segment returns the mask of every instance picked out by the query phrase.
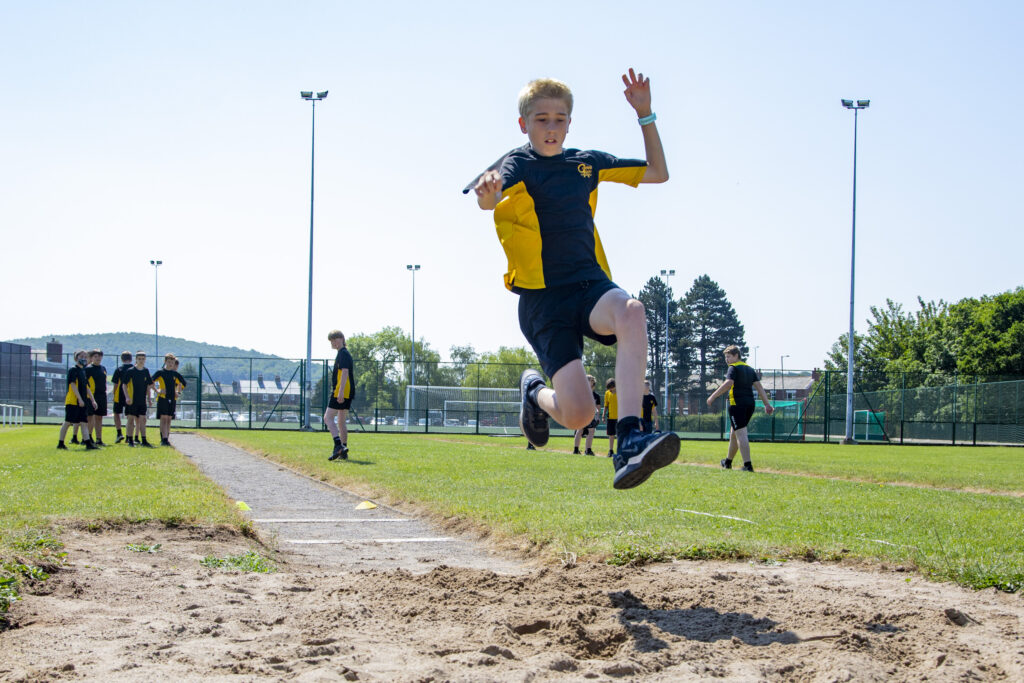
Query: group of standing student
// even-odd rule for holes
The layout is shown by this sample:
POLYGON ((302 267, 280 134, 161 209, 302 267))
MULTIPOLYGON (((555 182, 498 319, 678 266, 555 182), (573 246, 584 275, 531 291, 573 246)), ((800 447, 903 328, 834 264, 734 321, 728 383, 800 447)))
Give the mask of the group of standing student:
MULTIPOLYGON (((171 353, 164 355, 164 367, 152 375, 145 366, 146 356, 145 351, 137 351, 133 359, 132 354, 126 350, 120 354, 121 364, 111 376, 114 395, 113 414, 117 435, 115 443, 126 441, 128 446, 154 447, 146 438, 146 423, 154 392, 157 396, 157 415, 160 421, 161 445, 169 445, 170 422, 175 416, 177 397, 187 384, 177 370, 180 361, 171 353), (126 436, 122 430, 122 414, 127 416, 126 436)), ((75 364, 68 370, 65 406, 65 420, 60 429, 58 449, 67 450, 64 440, 69 427, 73 431, 71 443, 78 443, 77 434, 80 429, 87 450, 93 450, 106 445, 102 439, 103 418, 107 415, 107 370, 102 364, 103 352, 95 349, 89 352, 80 349, 74 353, 75 364)))

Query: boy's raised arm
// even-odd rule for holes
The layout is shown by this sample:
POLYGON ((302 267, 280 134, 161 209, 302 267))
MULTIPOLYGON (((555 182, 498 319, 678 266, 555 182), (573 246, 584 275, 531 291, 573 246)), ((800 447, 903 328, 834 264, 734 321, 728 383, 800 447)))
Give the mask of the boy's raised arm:
MULTIPOLYGON (((652 120, 645 124, 641 123, 641 128, 644 140, 646 159, 649 167, 640 183, 663 183, 669 179, 669 175, 663 146, 655 124, 652 120)), ((626 87, 624 94, 628 102, 634 109, 641 120, 654 115, 651 106, 650 80, 644 77, 642 73, 636 74, 633 68, 629 68, 628 74, 623 74, 622 79, 626 87)))

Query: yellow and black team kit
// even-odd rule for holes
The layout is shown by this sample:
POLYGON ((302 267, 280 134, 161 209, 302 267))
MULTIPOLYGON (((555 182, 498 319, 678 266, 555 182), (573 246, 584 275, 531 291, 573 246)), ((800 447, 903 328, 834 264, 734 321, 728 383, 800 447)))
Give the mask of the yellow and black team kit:
POLYGON ((332 391, 328 407, 337 410, 348 410, 355 395, 355 386, 353 360, 347 348, 340 348, 338 352, 334 364, 332 378, 332 391), (341 382, 342 370, 347 370, 347 379, 343 386, 341 382))
POLYGON ((755 410, 755 403, 753 383, 759 380, 756 371, 743 361, 738 361, 729 365, 724 379, 733 381, 733 385, 729 391, 729 411, 730 422, 734 430, 744 429, 748 424, 755 410))
POLYGON ((113 389, 113 414, 124 414, 125 405, 123 392, 122 388, 126 372, 134 366, 129 363, 122 363, 114 372, 111 377, 111 381, 113 389))
POLYGON ((67 375, 67 391, 65 401, 65 421, 70 424, 84 423, 88 420, 85 405, 79 406, 74 389, 76 387, 83 403, 88 404, 87 379, 83 368, 77 364, 69 368, 67 375))
POLYGON ((105 367, 101 365, 98 366, 89 364, 84 370, 87 380, 87 387, 92 393, 97 406, 94 410, 90 404, 87 400, 87 413, 92 415, 103 416, 107 416, 107 372, 105 367))
POLYGON ((122 375, 122 385, 127 396, 126 407, 127 414, 131 416, 146 416, 148 411, 147 395, 149 388, 153 383, 151 375, 147 368, 139 369, 133 365, 122 375))
POLYGON ((157 391, 157 417, 165 416, 175 417, 177 392, 180 385, 183 389, 186 384, 184 379, 176 370, 160 369, 152 375, 152 381, 157 391))
POLYGON ((606 433, 609 436, 615 436, 617 429, 617 393, 607 390, 604 396, 604 404, 607 412, 606 433))
MULTIPOLYGON (((611 271, 594 221, 599 183, 603 181, 624 183, 636 187, 644 177, 648 162, 636 159, 621 159, 601 151, 569 149, 550 157, 541 156, 528 144, 504 155, 487 169, 499 171, 503 184, 501 200, 494 210, 495 228, 508 262, 504 280, 506 288, 521 295, 519 307, 520 326, 549 377, 571 361, 582 358, 583 335, 607 345, 615 343, 615 336, 599 335, 589 327, 589 314, 602 295, 617 287, 611 280, 611 271)), ((481 173, 462 192, 467 193, 475 187, 481 173)))

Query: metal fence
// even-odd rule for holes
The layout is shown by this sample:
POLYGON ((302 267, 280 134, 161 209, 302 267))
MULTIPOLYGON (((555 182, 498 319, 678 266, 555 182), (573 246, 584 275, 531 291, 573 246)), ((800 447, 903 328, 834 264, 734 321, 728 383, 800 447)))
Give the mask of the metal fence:
MULTIPOLYGON (((402 360, 355 359, 356 392, 349 418, 350 432, 434 432, 518 435, 518 378, 525 366, 489 363, 416 363, 414 380, 410 376, 410 366, 402 360)), ((855 437, 858 441, 909 444, 1024 444, 1024 378, 992 378, 910 374, 855 376, 855 437)), ((300 429, 308 404, 313 429, 324 430, 322 418, 330 393, 332 360, 318 358, 308 369, 304 360, 268 358, 181 357, 179 370, 188 384, 178 401, 175 428, 300 429)), ((778 408, 771 417, 758 410, 748 428, 753 441, 839 441, 845 436, 846 372, 762 371, 761 381, 778 408)), ((67 371, 74 359, 66 353, 58 363, 34 356, 17 378, 0 374, 0 402, 23 409, 25 424, 62 423, 67 371)), ((720 440, 729 436, 725 397, 709 409, 703 401, 715 385, 703 391, 692 386, 684 390, 670 385, 670 410, 659 407, 661 428, 678 432, 682 438, 720 440)), ((614 375, 614 367, 587 368, 598 380, 597 392, 603 396, 605 380, 614 375)), ((660 405, 664 394, 658 378, 651 378, 660 405)), ((572 431, 552 423, 553 435, 571 435, 572 431)))

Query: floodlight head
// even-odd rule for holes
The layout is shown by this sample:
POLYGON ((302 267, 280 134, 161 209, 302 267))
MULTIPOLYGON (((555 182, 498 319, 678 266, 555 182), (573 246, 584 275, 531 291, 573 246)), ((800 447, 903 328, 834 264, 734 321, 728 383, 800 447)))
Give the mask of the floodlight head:
POLYGON ((313 91, 300 91, 300 94, 303 99, 311 99, 313 95, 313 91))
POLYGON ((870 100, 858 100, 857 102, 857 106, 863 108, 867 108, 870 104, 870 100))
POLYGON ((328 93, 328 91, 321 91, 316 94, 319 99, 323 99, 327 97, 328 93))
POLYGON ((156 266, 158 266, 162 264, 162 261, 160 260, 150 260, 150 264, 156 266))
POLYGON ((853 100, 846 99, 842 99, 841 101, 842 105, 843 106, 847 108, 851 108, 855 105, 854 104, 853 100))

